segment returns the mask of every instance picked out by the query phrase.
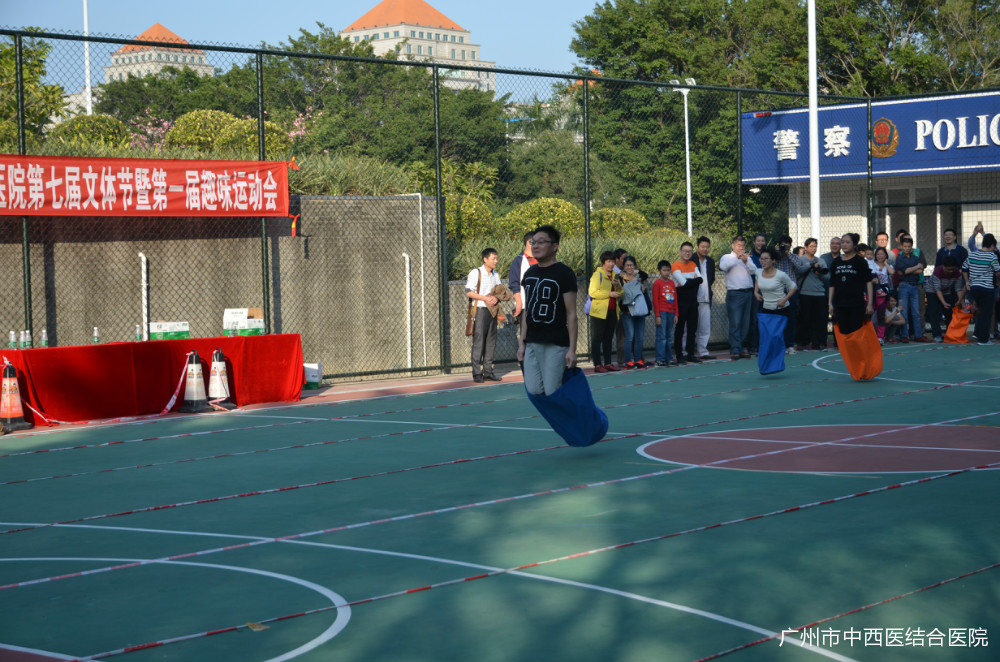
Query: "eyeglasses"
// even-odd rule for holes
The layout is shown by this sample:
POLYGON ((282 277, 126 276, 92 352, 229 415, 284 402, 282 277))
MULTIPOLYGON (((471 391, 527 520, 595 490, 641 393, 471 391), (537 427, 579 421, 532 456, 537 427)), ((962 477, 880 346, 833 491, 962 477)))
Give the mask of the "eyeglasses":
POLYGON ((532 247, 547 244, 549 244, 554 243, 550 240, 530 240, 529 243, 532 247))

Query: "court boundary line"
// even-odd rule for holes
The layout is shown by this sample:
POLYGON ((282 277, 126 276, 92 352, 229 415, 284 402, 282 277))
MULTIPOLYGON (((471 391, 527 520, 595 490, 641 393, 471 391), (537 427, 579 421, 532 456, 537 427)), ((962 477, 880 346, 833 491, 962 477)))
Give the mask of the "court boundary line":
MULTIPOLYGON (((775 442, 779 443, 798 443, 796 447, 783 449, 773 452, 760 454, 761 456, 774 455, 824 446, 857 447, 865 448, 876 447, 862 444, 847 445, 843 442, 873 437, 892 432, 904 432, 927 427, 947 427, 951 424, 963 421, 1000 415, 1000 411, 985 413, 930 423, 914 424, 901 424, 904 426, 855 436, 851 436, 825 442, 775 442)), ((683 467, 738 470, 747 470, 741 468, 719 467, 720 461, 701 464, 694 464, 658 458, 645 452, 646 447, 665 441, 689 438, 701 433, 684 435, 673 435, 648 442, 636 449, 637 454, 650 460, 661 463, 679 465, 683 467)), ((757 470, 778 473, 846 475, 934 473, 941 470, 885 471, 871 471, 841 472, 825 470, 821 471, 790 472, 768 469, 757 470)), ((757 455, 735 457, 728 461, 741 461, 745 459, 757 459, 757 455)), ((792 425, 783 428, 795 428, 832 427, 822 426, 792 425)), ((868 424, 847 424, 839 427, 872 427, 868 424)), ((979 469, 992 468, 999 462, 975 467, 979 469)), ((780 428, 744 428, 748 429, 782 429, 780 428)))
MULTIPOLYGON (((261 576, 297 585, 320 595, 333 603, 329 610, 336 610, 337 615, 333 622, 322 632, 311 640, 292 650, 267 660, 264 662, 284 662, 312 650, 336 637, 347 625, 351 618, 351 608, 343 597, 331 589, 303 578, 247 566, 238 566, 198 562, 168 561, 157 565, 174 565, 209 568, 215 570, 225 570, 261 576)), ((133 559, 109 557, 0 557, 0 562, 57 562, 80 561, 125 561, 134 562, 142 559, 133 559)), ((170 643, 178 643, 191 637, 174 637, 156 645, 147 644, 131 646, 121 649, 121 653, 134 652, 170 643)), ((209 634, 217 634, 232 630, 228 628, 210 632, 209 634)), ((76 660, 87 659, 76 656, 68 659, 76 660)), ((250 627, 248 623, 239 627, 245 628, 250 627)))
MULTIPOLYGON (((943 580, 879 601, 872 603, 832 616, 828 617, 803 625, 785 630, 779 635, 773 635, 707 656, 699 659, 694 662, 705 662, 770 641, 790 631, 797 632, 850 615, 869 610, 876 607, 967 578, 1000 567, 1000 560, 992 564, 943 580)), ((809 643, 807 649, 820 648, 809 643)), ((788 642, 795 642, 793 638, 788 642)))
MULTIPOLYGON (((842 358, 839 353, 818 357, 808 365, 820 371, 841 376, 850 376, 848 372, 839 372, 822 367, 818 364, 827 359, 834 358, 842 358)), ((925 380, 913 380, 882 377, 881 373, 869 381, 887 381, 928 385, 947 385, 949 382, 937 382, 925 380)), ((973 383, 967 384, 959 383, 954 385, 975 386, 989 388, 1000 388, 998 385, 988 385, 973 383)), ((915 351, 929 351, 922 348, 915 351)), ((971 356, 970 358, 965 360, 972 360, 971 356)))
MULTIPOLYGON (((226 413, 231 417, 253 417, 286 418, 290 422, 266 424, 241 428, 227 428, 106 442, 22 451, 0 455, 0 459, 38 454, 109 447, 117 445, 235 432, 253 431, 300 424, 357 419, 383 415, 506 402, 519 401, 522 397, 515 397, 446 404, 369 413, 365 412, 325 418, 299 417, 280 417, 252 413, 256 411, 268 411, 305 406, 312 407, 337 405, 355 401, 341 401, 329 403, 302 403, 257 410, 237 410, 230 412, 213 412, 208 414, 184 415, 161 419, 152 422, 167 422, 196 417, 209 418, 223 418, 226 413)), ((632 386, 644 386, 704 379, 715 377, 753 374, 753 370, 705 375, 695 375, 684 378, 629 383, 598 387, 592 387, 592 391, 612 390, 632 386)), ((737 389, 685 397, 708 397, 719 394, 732 393, 828 381, 833 378, 825 378, 803 382, 784 382, 753 387, 749 389, 737 389)), ((626 403, 604 407, 605 409, 666 402, 685 398, 665 398, 642 403, 626 403)), ((58 432, 67 432, 71 430, 39 430, 11 436, 13 438, 29 437, 58 432)), ((449 391, 433 391, 424 393, 406 394, 391 397, 410 397, 451 392, 449 391)), ((108 426, 93 426, 87 429, 81 426, 72 430, 93 429, 108 426)), ((838 355, 824 355, 813 362, 833 357, 838 355)), ((822 369, 821 371, 840 376, 844 374, 822 369)), ((813 364, 799 364, 793 368, 809 367, 813 364)), ((938 348, 928 348, 915 351, 931 351, 938 348)), ((891 372, 913 368, 895 368, 891 372)), ((114 425, 133 425, 137 423, 132 422, 114 425)), ((142 425, 151 421, 141 421, 142 425)), ((969 358, 961 361, 973 360, 969 358)))
MULTIPOLYGON (((974 471, 982 467, 971 467, 966 469, 939 474, 901 483, 897 483, 837 497, 772 511, 765 513, 696 527, 661 535, 592 549, 546 560, 454 579, 392 592, 348 602, 346 606, 353 607, 378 601, 471 582, 495 576, 506 575, 555 563, 664 540, 684 535, 716 529, 725 526, 768 518, 881 493, 896 489, 925 483, 974 471)), ((262 624, 277 622, 330 611, 331 607, 322 607, 290 614, 286 614, 256 621, 262 624)), ((130 651, 120 649, 84 657, 81 661, 108 657, 130 651)), ((223 631, 231 631, 237 628, 228 628, 224 630, 195 634, 184 638, 206 636, 223 631)), ((932 585, 938 587, 949 580, 932 585)), ((291 540, 281 540, 278 542, 295 542, 291 540)), ((999 463, 984 466, 1000 465, 999 463)), ((999 561, 994 566, 1000 566, 999 561)))
MULTIPOLYGON (((515 571, 507 574, 524 579, 560 584, 585 590, 599 592, 681 612, 761 634, 779 634, 769 629, 712 612, 615 588, 542 574, 515 571)), ((503 570, 498 567, 478 563, 412 553, 311 541, 292 540, 285 543, 290 544, 410 559, 431 563, 438 563, 485 570, 503 570)), ((76 528, 108 531, 150 533, 154 534, 245 539, 264 539, 259 536, 195 531, 91 525, 69 525, 65 528, 76 528)), ((844 662, 858 662, 850 658, 822 649, 812 652, 844 662)), ((98 659, 101 654, 80 658, 65 656, 66 660, 98 659)), ((799 642, 800 647, 807 648, 806 642, 799 642)), ((212 567, 216 564, 200 564, 212 567)))
MULTIPOLYGON (((353 404, 372 400, 399 399, 441 394, 456 391, 465 391, 475 389, 483 389, 482 385, 471 384, 450 389, 434 389, 412 393, 403 393, 380 396, 362 397, 324 402, 267 403, 258 403, 248 406, 260 408, 239 410, 232 412, 213 412, 202 414, 171 414, 167 417, 152 420, 132 421, 114 423, 106 422, 97 422, 92 424, 76 423, 70 428, 40 429, 9 435, 13 438, 17 438, 65 433, 84 429, 147 425, 172 420, 180 420, 190 418, 219 417, 226 413, 237 415, 251 411, 326 406, 334 406, 342 404, 353 404)), ((693 375, 681 378, 604 386, 599 389, 609 389, 661 383, 674 383, 683 381, 723 376, 754 374, 756 370, 745 370, 703 375, 693 375)), ((904 348, 899 348, 891 354, 898 355, 916 352, 950 351, 963 345, 949 345, 951 346, 913 347, 910 352, 898 351, 904 348)), ((794 369, 809 367, 811 363, 802 363, 790 367, 794 369)), ((495 388, 522 382, 506 382, 488 387, 495 388)), ((309 395, 308 398, 323 397, 319 395, 309 395)), ((834 353, 823 356, 838 356, 834 353)))
MULTIPOLYGON (((552 489, 530 493, 481 501, 457 506, 452 506, 374 520, 276 537, 262 540, 162 557, 149 563, 165 560, 177 560, 290 540, 299 539, 392 522, 403 521, 420 517, 461 511, 473 508, 568 492, 595 487, 599 487, 673 474, 697 468, 704 468, 735 461, 776 455, 801 449, 828 445, 829 441, 787 449, 782 449, 733 458, 728 458, 703 465, 683 465, 670 469, 579 485, 552 489)), ((136 563, 110 566, 57 576, 53 576, 0 585, 0 591, 54 581, 136 567, 136 563)), ((997 462, 939 474, 938 478, 1000 466, 997 462)), ((14 532, 61 526, 61 522, 39 526, 8 530, 14 532)), ((997 411, 986 414, 980 414, 953 420, 966 420, 995 415, 997 411)), ((930 477, 895 485, 919 484, 935 477, 930 477)), ((914 427, 925 427, 922 423, 914 427)), ((857 495, 866 495, 869 491, 857 495)))

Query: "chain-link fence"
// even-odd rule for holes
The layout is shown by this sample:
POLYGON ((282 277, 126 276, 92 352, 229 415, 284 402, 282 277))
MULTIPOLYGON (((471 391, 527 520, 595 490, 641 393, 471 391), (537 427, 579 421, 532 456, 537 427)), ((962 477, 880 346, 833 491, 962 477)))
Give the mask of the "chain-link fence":
MULTIPOLYGON (((558 256, 575 270, 584 286, 601 251, 623 247, 652 275, 659 260, 677 260, 681 242, 707 236, 715 259, 727 252, 733 235, 763 233, 769 242, 787 234, 797 246, 813 234, 808 179, 782 178, 783 169, 809 160, 775 117, 789 122, 803 112, 805 96, 698 86, 692 81, 616 81, 597 74, 548 74, 369 56, 325 29, 292 42, 288 50, 153 42, 0 30, 0 150, 8 153, 147 158, 297 159, 302 170, 290 173, 293 219, 109 219, 0 217, 0 322, 13 329, 47 330, 50 344, 89 343, 95 325, 104 340, 130 340, 145 311, 150 320, 189 321, 193 336, 219 335, 224 308, 263 308, 271 332, 300 333, 306 361, 321 361, 329 378, 421 373, 468 365, 469 341, 464 335, 466 274, 479 265, 482 248, 497 248, 502 276, 522 250, 524 231, 551 222, 565 233, 558 256), (82 64, 88 42, 94 77, 88 102, 82 64)), ((905 224, 925 251, 934 251, 945 226, 967 235, 973 218, 996 224, 997 171, 978 171, 939 182, 934 175, 873 177, 871 165, 861 171, 822 180, 820 253, 832 236, 856 231, 870 244, 876 232, 905 224)), ((869 101, 823 98, 820 105, 845 117, 865 116, 853 135, 827 134, 827 152, 871 156, 873 111, 869 101)), ((728 341, 722 274, 714 286, 711 344, 728 341)), ((509 323, 498 332, 497 361, 513 361, 516 349, 515 327, 509 323)), ((580 354, 586 353, 587 324, 580 324, 580 354)), ((646 324, 646 347, 653 347, 654 326, 646 324)))

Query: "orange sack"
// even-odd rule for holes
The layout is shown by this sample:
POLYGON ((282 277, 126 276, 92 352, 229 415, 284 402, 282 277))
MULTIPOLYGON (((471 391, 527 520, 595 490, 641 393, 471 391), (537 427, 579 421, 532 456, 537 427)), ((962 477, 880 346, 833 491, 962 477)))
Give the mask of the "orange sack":
POLYGON ((972 313, 956 307, 952 309, 952 318, 943 340, 946 343, 959 343, 964 344, 968 342, 967 335, 967 331, 972 318, 972 313))
POLYGON ((838 325, 834 324, 835 337, 843 360, 852 378, 857 381, 870 380, 878 376, 883 368, 882 348, 878 341, 877 335, 871 322, 865 322, 860 329, 848 334, 841 334, 838 325))

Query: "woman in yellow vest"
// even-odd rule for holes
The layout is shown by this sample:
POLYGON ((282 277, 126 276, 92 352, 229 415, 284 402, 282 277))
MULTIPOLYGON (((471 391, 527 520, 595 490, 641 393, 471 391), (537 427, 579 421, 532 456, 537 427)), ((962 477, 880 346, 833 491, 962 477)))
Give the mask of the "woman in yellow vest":
POLYGON ((595 372, 599 373, 619 371, 620 369, 612 364, 611 355, 612 341, 618 318, 617 298, 622 294, 622 288, 615 280, 613 270, 615 262, 613 252, 607 251, 600 255, 600 265, 591 277, 589 285, 589 308, 587 312, 590 317, 592 334, 592 357, 595 372))

